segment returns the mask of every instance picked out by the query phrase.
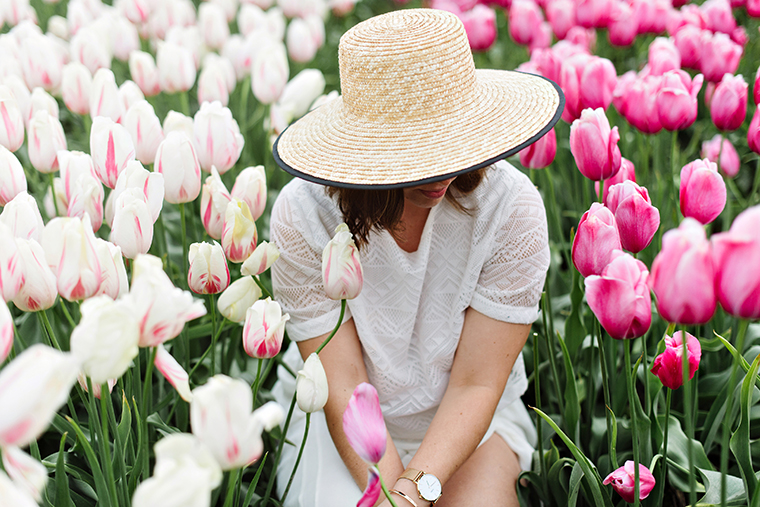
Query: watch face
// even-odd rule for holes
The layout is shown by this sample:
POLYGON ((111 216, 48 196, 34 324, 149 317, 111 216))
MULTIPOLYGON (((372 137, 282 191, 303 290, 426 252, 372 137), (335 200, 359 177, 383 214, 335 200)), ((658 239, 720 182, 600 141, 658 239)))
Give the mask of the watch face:
POLYGON ((425 474, 418 480, 418 487, 420 495, 427 501, 435 501, 441 495, 442 487, 438 478, 431 474, 425 474))

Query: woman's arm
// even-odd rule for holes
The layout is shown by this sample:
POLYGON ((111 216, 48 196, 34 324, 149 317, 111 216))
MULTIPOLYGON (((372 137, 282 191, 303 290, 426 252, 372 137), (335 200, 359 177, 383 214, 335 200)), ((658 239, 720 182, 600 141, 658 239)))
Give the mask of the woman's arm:
MULTIPOLYGON (((327 424, 334 443, 341 457, 361 490, 366 487, 368 466, 353 450, 347 440, 343 430, 342 417, 355 387, 362 382, 369 382, 362 354, 362 350, 353 319, 342 324, 338 331, 331 341, 320 353, 320 358, 327 376, 329 393, 328 400, 324 408, 327 424)), ((393 441, 388 434, 385 454, 379 465, 380 471, 384 479, 392 481, 403 472, 403 467, 393 441)), ((299 349, 304 359, 316 350, 327 337, 329 333, 319 337, 299 342, 299 349)))
MULTIPOLYGON (((530 325, 504 323, 486 316, 470 307, 466 312, 462 333, 452 367, 449 383, 441 403, 419 449, 408 466, 435 475, 444 485, 444 495, 446 490, 445 483, 473 453, 487 431, 513 366, 528 337, 530 325)), ((410 480, 400 479, 395 483, 394 488, 406 493, 417 502, 418 507, 430 505, 418 498, 416 487, 410 480)), ((408 503, 400 497, 393 498, 399 507, 408 503)))

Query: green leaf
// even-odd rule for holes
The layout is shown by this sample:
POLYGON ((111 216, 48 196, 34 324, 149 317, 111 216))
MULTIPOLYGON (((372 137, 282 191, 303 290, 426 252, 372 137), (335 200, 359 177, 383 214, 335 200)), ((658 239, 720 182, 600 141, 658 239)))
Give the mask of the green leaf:
POLYGON ((56 462, 55 473, 55 485, 56 489, 55 502, 55 507, 71 507, 70 492, 69 493, 68 479, 65 472, 65 454, 64 450, 66 441, 67 433, 64 433, 60 441, 58 454, 56 462))
POLYGON ((742 384, 741 396, 740 425, 731 437, 730 442, 730 448, 736 459, 744 482, 747 504, 753 499, 757 485, 757 479, 754 474, 752 466, 752 461, 750 445, 750 412, 758 367, 760 367, 760 354, 754 361, 742 384))
POLYGON ((610 414, 611 420, 612 435, 611 439, 612 447, 609 454, 610 456, 610 461, 612 469, 617 469, 619 466, 617 460, 616 450, 617 440, 617 421, 616 417, 614 413, 610 407, 606 407, 610 414))
POLYGON ((254 493, 264 467, 264 465, 268 456, 268 451, 261 459, 258 469, 254 477, 249 485, 243 504, 244 507, 248 507, 252 501, 254 493))
MULTIPOLYGON (((633 409, 636 414, 636 423, 639 441, 639 449, 641 453, 640 458, 641 463, 649 462, 652 458, 653 454, 651 436, 651 421, 643 409, 640 398, 637 394, 634 398, 635 401, 633 409)), ((641 355, 635 364, 631 373, 631 381, 634 387, 634 391, 637 392, 636 388, 637 372, 643 358, 641 355)))
POLYGON ((137 446, 138 452, 130 475, 129 492, 130 496, 134 493, 141 474, 144 461, 142 455, 147 447, 147 443, 143 440, 148 436, 144 434, 143 427, 138 405, 134 397, 131 399, 135 410, 136 426, 138 435, 137 436, 137 446))
POLYGON ((569 483, 570 491, 569 493, 567 507, 574 507, 576 506, 579 489, 582 481, 581 480, 584 476, 580 463, 576 462, 573 467, 569 483))
POLYGON ((571 302, 571 312, 565 323, 565 335, 567 342, 568 349, 573 357, 575 357, 583 341, 588 333, 581 318, 584 291, 581 287, 581 275, 576 269, 572 269, 572 281, 570 294, 571 302))
MULTIPOLYGON (((719 339, 734 357, 739 360, 739 364, 741 365, 745 372, 748 372, 750 368, 750 364, 744 358, 733 346, 731 343, 721 336, 714 332, 719 339)), ((755 381, 756 385, 760 388, 760 377, 755 376, 755 381)))
MULTIPOLYGON (((698 506, 704 506, 721 505, 721 472, 696 468, 703 477, 705 488, 705 494, 698 502, 698 506)), ((743 482, 741 478, 727 474, 726 500, 728 505, 740 505, 745 503, 745 490, 743 482)))
POLYGON ((568 500, 569 487, 567 483, 569 482, 569 476, 561 474, 566 467, 572 468, 575 462, 576 461, 569 458, 563 458, 554 463, 548 473, 548 484, 557 505, 565 505, 568 500))
POLYGON ((92 448, 79 426, 69 417, 66 417, 68 421, 74 429, 83 448, 88 462, 93 475, 99 506, 107 507, 111 505, 111 501, 109 496, 108 489, 100 465, 92 448))
POLYGON ((563 417, 568 431, 571 435, 574 441, 580 441, 579 421, 581 409, 577 389, 576 379, 571 358, 566 345, 558 332, 557 337, 561 347, 563 354, 566 378, 566 382, 564 395, 565 399, 565 410, 563 417))
POLYGON ((122 392, 122 409, 120 421, 117 427, 117 433, 119 440, 122 444, 122 455, 126 456, 128 442, 131 430, 131 408, 123 391, 122 392))

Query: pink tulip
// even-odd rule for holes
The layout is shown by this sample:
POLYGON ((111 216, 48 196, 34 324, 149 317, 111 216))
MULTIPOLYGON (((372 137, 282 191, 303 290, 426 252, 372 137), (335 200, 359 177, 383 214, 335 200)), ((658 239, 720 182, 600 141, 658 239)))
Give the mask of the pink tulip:
POLYGON ((161 123, 154 111, 153 107, 145 100, 140 100, 132 105, 127 111, 123 119, 122 124, 128 131, 135 147, 135 158, 145 165, 154 163, 158 146, 162 142, 164 137, 161 123))
MULTIPOLYGON (((609 193, 609 189, 614 185, 626 181, 632 181, 636 183, 635 168, 632 162, 625 158, 621 157, 621 168, 615 176, 604 180, 604 203, 606 206, 609 193)), ((599 184, 598 180, 595 184, 595 191, 598 198, 599 196, 599 184)))
POLYGON ((471 9, 462 13, 459 17, 464 25, 470 46, 473 51, 485 51, 493 45, 497 37, 496 14, 494 10, 482 4, 477 4, 471 9))
POLYGON ((724 138, 720 134, 716 134, 710 141, 704 141, 702 145, 701 156, 706 159, 717 164, 720 157, 719 169, 728 177, 733 178, 738 174, 741 164, 739 156, 733 145, 728 138, 724 138))
MULTIPOLYGON (((604 479, 603 484, 612 484, 613 488, 627 503, 635 503, 635 465, 634 461, 628 460, 623 467, 619 468, 610 474, 604 479)), ((645 465, 639 463, 639 499, 642 500, 648 497, 655 485, 655 478, 645 465)))
POLYGON ((217 240, 221 238, 223 232, 224 218, 226 211, 227 205, 230 201, 231 197, 214 166, 212 166, 211 175, 207 177, 202 187, 201 200, 201 208, 200 212, 203 225, 210 237, 217 240))
POLYGON ((686 26, 692 26, 701 30, 706 27, 706 21, 704 17, 704 13, 700 10, 699 6, 694 4, 686 4, 678 10, 674 9, 668 13, 668 18, 666 23, 667 31, 671 36, 675 36, 676 33, 686 26))
POLYGON ((713 122, 719 130, 730 131, 738 129, 745 120, 747 108, 747 102, 748 86, 742 75, 734 76, 730 74, 725 74, 720 82, 717 86, 710 100, 710 109, 711 117, 713 122))
POLYGON ((621 156, 617 143, 620 139, 617 126, 610 129, 608 120, 603 109, 599 108, 594 110, 588 109, 583 110, 580 119, 573 121, 570 131, 570 148, 579 170, 586 177, 595 181, 606 179, 615 175, 619 170, 621 163, 621 156))
POLYGON ((96 71, 93 77, 90 93, 89 104, 90 115, 93 119, 98 116, 105 116, 118 123, 120 122, 125 112, 124 106, 118 99, 119 89, 116 83, 114 73, 109 69, 101 68, 96 71))
POLYGON ((717 83, 720 82, 725 74, 733 74, 737 69, 743 51, 741 46, 733 42, 728 35, 717 33, 713 34, 708 30, 701 31, 701 47, 700 70, 704 75, 706 80, 717 83))
POLYGON ((555 36, 559 39, 564 39, 567 33, 571 27, 576 25, 574 3, 570 0, 551 0, 546 7, 546 15, 555 36))
POLYGON ((233 117, 231 111, 217 102, 202 104, 200 109, 194 117, 194 126, 195 144, 202 169, 206 171, 211 171, 211 167, 215 166, 219 174, 223 174, 235 164, 240 156, 244 145, 244 140, 241 134, 237 123, 233 117))
POLYGON ((246 167, 237 177, 231 192, 231 196, 245 201, 248 205, 253 219, 256 220, 262 215, 266 207, 267 197, 266 174, 263 166, 246 167))
POLYGON ((638 27, 638 34, 648 34, 646 33, 658 34, 665 31, 667 16, 668 11, 671 9, 671 3, 666 0, 634 0, 630 3, 633 9, 633 16, 632 20, 638 27))
POLYGON ((662 75, 669 71, 681 69, 681 57, 679 52, 675 45, 669 38, 658 37, 650 44, 648 54, 648 70, 651 75, 662 75))
POLYGON ((356 507, 373 507, 377 501, 382 491, 382 485, 381 485, 379 472, 377 468, 373 466, 368 468, 368 476, 367 485, 356 507))
POLYGON ((165 139, 160 143, 156 151, 154 170, 164 175, 165 197, 168 202, 175 204, 190 202, 196 199, 200 192, 201 186, 201 170, 193 143, 183 132, 169 132, 165 139))
POLYGON ((580 117, 583 110, 588 108, 595 109, 600 108, 606 110, 613 98, 613 93, 617 84, 617 76, 613 65, 609 60, 581 53, 573 56, 563 62, 560 73, 560 84, 566 95, 566 108, 563 114, 563 119, 570 122, 580 117))
POLYGON ((700 223, 691 218, 685 218, 677 229, 668 230, 662 237, 662 249, 654 259, 649 279, 649 285, 657 299, 657 306, 660 316, 669 322, 691 325, 707 323, 712 317, 716 306, 716 297, 713 285, 714 271, 711 250, 704 229, 700 223))
POLYGON ((28 153, 30 161, 35 169, 43 173, 50 173, 58 170, 57 151, 67 149, 67 144, 62 125, 58 119, 48 114, 48 111, 37 111, 32 118, 29 124, 28 133, 28 153))
POLYGON ((754 18, 760 17, 760 0, 746 0, 746 7, 748 15, 754 18))
POLYGON ((651 325, 651 302, 649 290, 646 283, 649 272, 641 261, 636 260, 629 254, 617 250, 612 252, 610 261, 604 269, 601 276, 591 275, 585 279, 586 294, 589 306, 604 328, 613 339, 627 339, 643 336, 651 325))
POLYGON ((593 203, 591 207, 581 218, 573 241, 572 250, 573 264, 584 277, 591 275, 601 275, 603 270, 611 260, 613 251, 622 249, 620 238, 613 213, 600 203, 593 203))
POLYGON ((731 34, 736 27, 736 23, 732 11, 732 7, 729 0, 707 0, 700 7, 704 14, 704 18, 706 22, 706 28, 714 32, 719 32, 731 34))
POLYGON ((0 363, 2 363, 8 356, 13 345, 14 337, 14 329, 12 316, 6 304, 0 304, 0 363))
POLYGON ((124 170, 128 162, 135 159, 135 148, 130 135, 124 126, 116 123, 109 118, 103 117, 96 117, 93 121, 90 136, 90 148, 94 166, 96 173, 104 185, 112 189, 115 188, 118 177, 124 170))
POLYGON ((680 70, 668 71, 663 75, 661 85, 656 100, 657 113, 663 128, 669 131, 682 130, 692 125, 696 119, 698 107, 697 96, 703 82, 703 77, 700 73, 693 79, 684 71, 680 70))
POLYGON ((637 79, 631 83, 630 87, 626 90, 624 99, 627 103, 624 116, 629 123, 643 133, 648 134, 654 134, 658 132, 662 129, 662 125, 659 119, 657 104, 656 100, 663 81, 661 76, 650 75, 645 77, 637 79))
POLYGON ((275 357, 280 351, 285 329, 285 324, 290 318, 289 314, 283 314, 279 303, 267 298, 258 300, 247 310, 243 332, 243 343, 245 351, 249 356, 260 359, 275 357))
POLYGON ((189 386, 189 378, 188 374, 171 354, 165 348, 162 343, 157 346, 157 351, 155 359, 155 367, 177 391, 181 398, 188 403, 192 401, 193 396, 189 386))
POLYGON ((614 215, 623 248, 633 253, 637 253, 648 247, 660 225, 660 217, 658 209, 652 205, 646 188, 638 186, 634 181, 627 181, 611 187, 605 199, 605 203, 614 215))
POLYGON ((24 141, 24 120, 13 91, 7 86, 0 84, 0 146, 8 149, 9 151, 14 152, 20 148, 24 141))
POLYGON ((145 96, 153 96, 157 94, 161 91, 157 66, 151 54, 141 51, 132 51, 129 56, 129 63, 130 77, 139 87, 145 96))
POLYGON ((23 168, 15 155, 4 146, 0 145, 0 206, 4 206, 18 194, 27 190, 27 182, 23 168))
POLYGON ((229 270, 222 247, 217 242, 211 243, 202 242, 190 244, 188 256, 189 265, 187 278, 189 289, 198 294, 216 294, 221 292, 229 286, 230 280, 229 270))
POLYGON ((547 167, 553 162, 556 152, 556 135, 553 128, 536 142, 532 144, 527 148, 520 151, 520 162, 524 167, 532 169, 539 169, 547 167))
POLYGON ((371 384, 363 382, 355 388, 343 415, 343 429, 349 443, 356 453, 366 462, 374 465, 380 461, 386 451, 387 433, 386 428, 381 410, 377 391, 371 384))
POLYGON ((749 148, 756 153, 760 154, 760 107, 756 108, 756 109, 748 129, 747 138, 749 148))
POLYGON ((700 68, 701 64, 702 48, 702 28, 692 25, 686 25, 675 33, 674 38, 674 43, 678 49, 681 56, 681 66, 696 69, 700 68))
POLYGON ((23 281, 23 265, 19 255, 18 249, 13 232, 7 226, 0 222, 0 297, 5 301, 11 300, 16 296, 23 281))
POLYGON ((744 319, 753 320, 760 318, 760 270, 758 269, 757 256, 760 252, 760 206, 754 206, 744 211, 736 217, 729 231, 712 235, 713 259, 715 270, 715 288, 719 302, 727 313, 744 319))
POLYGON ((609 23, 613 6, 613 2, 609 0, 579 0, 576 4, 576 10, 575 15, 578 25, 585 28, 601 28, 606 27, 609 23))
POLYGON ((360 262, 359 253, 346 223, 341 223, 335 230, 335 235, 324 248, 322 256, 322 273, 325 290, 329 298, 336 300, 356 298, 360 293, 363 285, 363 270, 360 262))
POLYGON ((757 71, 755 77, 753 88, 753 97, 755 105, 760 104, 760 65, 757 71))
POLYGON ((532 0, 513 0, 512 5, 509 11, 509 30, 511 38, 518 44, 529 45, 536 33, 540 24, 544 21, 543 13, 536 3, 532 0))
POLYGON ((717 165, 713 162, 705 159, 691 162, 681 169, 679 198, 681 211, 684 216, 693 218, 703 224, 707 224, 713 221, 724 209, 726 202, 726 184, 718 172, 717 165))
POLYGON ((175 43, 167 42, 163 42, 159 44, 156 59, 160 89, 168 93, 185 92, 191 89, 196 79, 196 65, 191 51, 175 43))
MULTIPOLYGON (((665 387, 673 390, 677 389, 683 385, 683 331, 676 331, 672 337, 666 335, 664 339, 665 343, 665 350, 655 358, 651 370, 652 373, 657 376, 665 387)), ((695 373, 698 368, 701 357, 701 346, 699 340, 689 333, 686 333, 687 340, 689 379, 693 378, 695 373)))
POLYGON ((596 43, 596 30, 592 28, 583 28, 579 26, 573 26, 568 32, 565 39, 568 43, 576 45, 585 49, 588 53, 592 53, 595 49, 596 43))
POLYGON ((633 10, 630 5, 624 2, 615 2, 611 12, 611 18, 608 27, 608 37, 610 42, 613 46, 624 47, 632 44, 638 32, 638 26, 631 21, 633 14, 633 10))
POLYGON ((26 192, 21 192, 5 206, 0 216, 0 222, 8 227, 16 238, 31 239, 40 240, 44 224, 36 200, 26 192))

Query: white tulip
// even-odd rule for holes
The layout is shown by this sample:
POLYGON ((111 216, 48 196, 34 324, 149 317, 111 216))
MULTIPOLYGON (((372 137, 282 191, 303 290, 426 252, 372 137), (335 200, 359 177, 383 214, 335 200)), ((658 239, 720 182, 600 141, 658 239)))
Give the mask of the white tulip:
POLYGON ((296 395, 299 408, 306 413, 312 413, 322 409, 326 404, 328 397, 328 386, 326 374, 318 355, 312 352, 305 362, 303 369, 298 371, 296 379, 296 395))
POLYGON ((244 276, 232 283, 220 296, 217 303, 218 310, 227 319, 234 322, 240 323, 245 320, 247 310, 262 296, 261 290, 251 276, 244 276))

